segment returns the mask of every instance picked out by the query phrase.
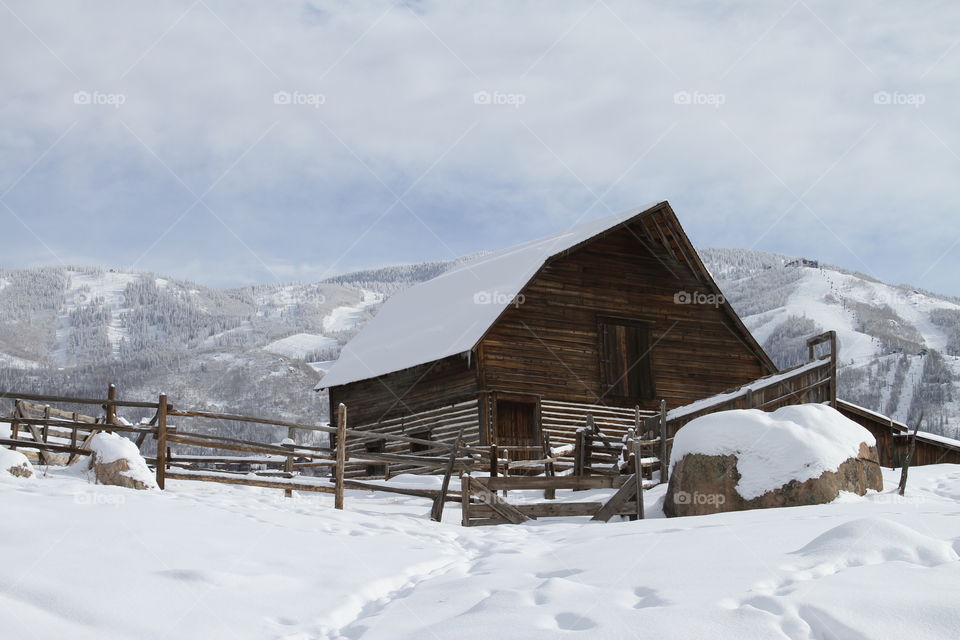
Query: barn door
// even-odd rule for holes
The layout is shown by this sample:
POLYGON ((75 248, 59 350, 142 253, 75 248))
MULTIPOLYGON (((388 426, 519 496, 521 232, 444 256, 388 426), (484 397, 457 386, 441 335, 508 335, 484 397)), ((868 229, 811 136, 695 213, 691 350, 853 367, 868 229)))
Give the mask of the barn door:
POLYGON ((500 447, 520 446, 540 446, 539 411, 539 401, 538 397, 510 396, 498 396, 495 401, 495 418, 494 441, 500 447))

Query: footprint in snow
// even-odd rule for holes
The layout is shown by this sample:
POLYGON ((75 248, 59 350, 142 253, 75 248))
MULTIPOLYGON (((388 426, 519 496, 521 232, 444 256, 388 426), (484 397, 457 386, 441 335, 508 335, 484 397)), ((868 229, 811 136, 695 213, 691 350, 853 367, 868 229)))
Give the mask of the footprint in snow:
POLYGON ((671 602, 659 596, 657 590, 647 587, 637 587, 634 591, 634 595, 639 599, 634 605, 634 609, 652 608, 665 606, 671 604, 671 602))
POLYGON ((559 578, 567 578, 584 572, 578 569, 563 569, 565 570, 560 570, 536 573, 535 576, 540 579, 559 578))
POLYGON ((595 628, 597 626, 596 622, 589 618, 577 613, 569 612, 562 612, 555 616, 556 623, 559 629, 571 631, 583 631, 595 628))

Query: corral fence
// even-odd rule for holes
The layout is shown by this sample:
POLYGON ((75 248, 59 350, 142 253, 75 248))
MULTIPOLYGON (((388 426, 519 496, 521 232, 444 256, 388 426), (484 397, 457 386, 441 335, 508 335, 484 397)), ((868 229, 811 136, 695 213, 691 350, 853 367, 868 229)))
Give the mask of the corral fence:
POLYGON ((336 508, 343 508, 344 488, 367 489, 434 499, 437 519, 445 501, 460 501, 459 493, 448 491, 450 475, 488 466, 487 450, 462 446, 462 427, 453 440, 445 442, 395 434, 374 434, 347 428, 346 406, 339 405, 338 427, 176 407, 161 393, 156 402, 118 400, 116 386, 110 385, 106 398, 85 398, 0 391, 0 397, 14 400, 14 409, 10 417, 0 417, 0 423, 10 424, 10 438, 0 438, 0 443, 15 450, 23 449, 39 464, 71 464, 82 456, 91 456, 90 439, 99 432, 124 434, 132 438, 143 453, 147 442, 155 442, 155 454, 144 457, 155 471, 157 483, 162 490, 168 480, 199 481, 280 489, 289 497, 294 490, 334 494, 336 508), (377 484, 346 477, 348 469, 392 464, 406 472, 445 474, 442 490, 418 489, 377 484), (258 440, 217 435, 188 427, 200 422, 241 423, 263 428, 264 437, 258 440), (374 439, 423 447, 418 455, 356 449, 350 446, 374 439), (135 425, 117 415, 118 409, 134 408, 154 415, 135 425), (104 413, 92 417, 89 411, 68 411, 50 405, 99 407, 104 413), (317 433, 331 434, 335 446, 318 446, 315 442, 317 433), (278 438, 276 434, 285 430, 286 438, 278 438))
POLYGON ((381 491, 432 499, 432 518, 440 521, 445 502, 461 502, 464 525, 518 522, 543 516, 582 515, 605 521, 616 515, 643 517, 643 489, 668 481, 670 452, 676 431, 696 417, 730 409, 756 408, 769 410, 806 402, 836 402, 837 337, 832 331, 808 340, 810 362, 669 412, 662 401, 659 412, 543 400, 543 446, 474 446, 480 430, 476 399, 376 424, 347 428, 347 406, 338 406, 337 427, 177 407, 162 393, 155 402, 119 400, 116 387, 110 384, 106 399, 0 392, 0 398, 14 399, 14 411, 0 422, 10 424, 10 438, 0 438, 0 445, 29 451, 40 464, 69 464, 92 453, 88 444, 97 432, 114 432, 130 436, 142 451, 156 449, 145 458, 155 470, 158 485, 163 489, 167 480, 198 481, 279 489, 289 498, 294 490, 334 494, 335 507, 343 509, 345 488, 381 491), (545 500, 554 500, 557 490, 581 490, 594 488, 616 489, 606 502, 553 502, 511 505, 506 500, 509 490, 543 489, 545 500), (371 481, 371 476, 386 478, 399 473, 443 475, 440 489, 408 488, 371 481), (258 439, 213 434, 202 427, 211 421, 253 427, 258 439), (152 416, 135 425, 118 415, 118 410, 134 409, 152 416), (461 475, 461 492, 449 490, 452 474, 461 475), (102 414, 50 406, 101 408, 102 414), (828 354, 816 357, 817 346, 829 345, 828 354), (321 446, 319 434, 327 434, 333 445, 321 446))

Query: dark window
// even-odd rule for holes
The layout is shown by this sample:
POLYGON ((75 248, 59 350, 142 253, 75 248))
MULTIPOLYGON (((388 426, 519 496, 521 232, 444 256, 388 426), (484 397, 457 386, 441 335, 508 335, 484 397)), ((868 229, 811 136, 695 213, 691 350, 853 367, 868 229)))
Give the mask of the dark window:
MULTIPOLYGON (((420 454, 428 451, 432 448, 430 445, 419 443, 410 443, 410 450, 412 454, 420 454)), ((416 431, 410 433, 410 436, 416 438, 426 440, 432 440, 432 432, 428 429, 416 431)))
POLYGON ((599 326, 601 337, 601 372, 603 379, 605 393, 611 396, 634 400, 639 399, 652 399, 655 395, 650 356, 650 323, 636 320, 602 317, 599 326))
MULTIPOLYGON (((370 453, 383 453, 385 450, 385 440, 374 440, 365 442, 365 450, 370 453)), ((366 475, 371 476, 381 476, 385 475, 386 471, 385 465, 379 464, 371 464, 366 466, 366 475)))

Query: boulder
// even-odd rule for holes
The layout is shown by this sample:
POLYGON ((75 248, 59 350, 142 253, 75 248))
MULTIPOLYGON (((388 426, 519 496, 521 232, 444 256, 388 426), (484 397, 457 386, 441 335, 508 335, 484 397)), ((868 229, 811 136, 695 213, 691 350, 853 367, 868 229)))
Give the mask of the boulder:
POLYGON ((875 439, 868 431, 825 405, 800 405, 781 409, 771 413, 755 410, 721 412, 693 420, 678 431, 671 460, 672 471, 663 509, 668 516, 700 515, 739 510, 831 503, 843 490, 863 495, 869 490, 882 490, 883 486, 875 439))
POLYGON ((139 490, 158 488, 154 476, 134 443, 128 439, 115 434, 100 432, 92 438, 89 446, 93 453, 90 462, 91 468, 98 484, 119 486, 139 490))
POLYGON ((18 451, 14 451, 0 446, 0 475, 8 475, 20 478, 29 478, 34 477, 33 468, 27 457, 18 451))

